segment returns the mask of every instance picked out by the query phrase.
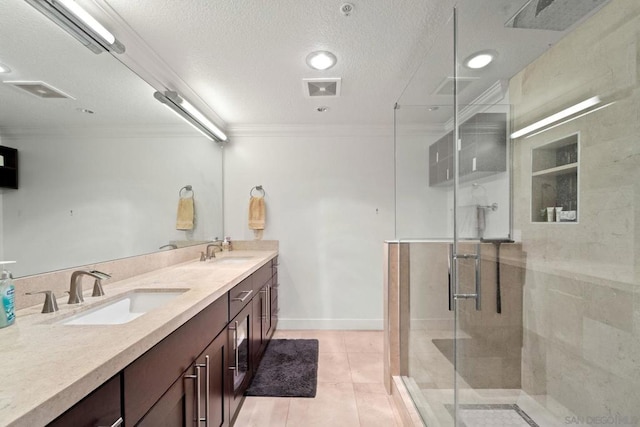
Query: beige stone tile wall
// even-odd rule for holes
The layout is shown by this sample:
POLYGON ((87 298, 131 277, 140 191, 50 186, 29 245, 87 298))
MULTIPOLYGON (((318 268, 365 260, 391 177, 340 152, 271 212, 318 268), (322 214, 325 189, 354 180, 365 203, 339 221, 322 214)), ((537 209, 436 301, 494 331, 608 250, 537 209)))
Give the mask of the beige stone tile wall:
POLYGON ((510 97, 514 113, 512 127, 518 129, 569 106, 594 96, 600 96, 607 107, 529 138, 520 138, 513 142, 514 228, 521 232, 523 249, 527 254, 527 268, 524 274, 522 389, 535 397, 561 420, 566 416, 599 417, 610 415, 640 419, 640 282, 640 226, 640 211, 637 206, 640 194, 640 89, 640 3, 636 0, 614 0, 513 78, 510 83, 510 97), (579 132, 579 224, 531 224, 531 149, 579 132))

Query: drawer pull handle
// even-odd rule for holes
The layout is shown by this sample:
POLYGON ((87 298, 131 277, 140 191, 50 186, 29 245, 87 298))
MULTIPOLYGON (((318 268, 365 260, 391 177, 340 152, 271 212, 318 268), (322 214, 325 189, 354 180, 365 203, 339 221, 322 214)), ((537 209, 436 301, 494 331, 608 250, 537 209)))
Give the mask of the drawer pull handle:
POLYGON ((250 296, 253 291, 254 290, 251 290, 247 291, 243 291, 238 295, 242 294, 246 294, 242 297, 237 296, 239 297, 232 298, 232 301, 238 301, 243 302, 250 296))
POLYGON ((107 427, 118 427, 122 426, 123 422, 123 418, 121 417, 119 417, 114 423, 109 426, 104 426, 107 427))

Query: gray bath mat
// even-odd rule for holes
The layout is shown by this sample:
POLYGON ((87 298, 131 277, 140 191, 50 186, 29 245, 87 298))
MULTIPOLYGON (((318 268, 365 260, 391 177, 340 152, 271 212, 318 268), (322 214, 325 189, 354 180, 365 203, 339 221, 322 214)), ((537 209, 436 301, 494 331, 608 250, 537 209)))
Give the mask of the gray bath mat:
POLYGON ((256 373, 245 395, 250 396, 291 397, 315 397, 317 385, 318 354, 319 344, 317 339, 276 339, 270 341, 256 373))

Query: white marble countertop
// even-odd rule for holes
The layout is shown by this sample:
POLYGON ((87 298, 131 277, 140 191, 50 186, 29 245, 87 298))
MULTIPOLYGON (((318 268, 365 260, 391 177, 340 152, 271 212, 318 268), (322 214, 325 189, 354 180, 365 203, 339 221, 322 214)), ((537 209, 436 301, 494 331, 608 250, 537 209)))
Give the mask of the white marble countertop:
POLYGON ((171 266, 104 286, 106 296, 91 297, 92 286, 85 285, 85 302, 79 305, 68 305, 65 298, 58 298, 59 312, 40 314, 41 306, 30 307, 16 312, 16 324, 0 330, 0 356, 2 364, 0 386, 0 426, 43 426, 54 419, 117 373, 260 267, 277 255, 277 251, 233 251, 218 254, 215 260, 200 262, 196 260, 171 266), (57 320, 106 302, 134 289, 164 289, 189 289, 185 293, 127 323, 118 325, 57 325, 57 320), (252 257, 232 263, 216 263, 225 257, 252 257))

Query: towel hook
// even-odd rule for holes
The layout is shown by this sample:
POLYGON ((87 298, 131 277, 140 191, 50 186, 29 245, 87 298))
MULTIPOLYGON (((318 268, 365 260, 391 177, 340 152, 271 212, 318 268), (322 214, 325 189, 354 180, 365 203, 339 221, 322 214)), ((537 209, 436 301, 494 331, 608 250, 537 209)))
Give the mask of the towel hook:
POLYGON ((264 190, 262 185, 256 185, 258 186, 254 186, 250 191, 250 197, 254 197, 253 193, 254 191, 255 190, 261 192, 261 194, 263 198, 266 194, 266 191, 264 190))
POLYGON ((186 185, 179 190, 179 197, 181 197, 182 199, 183 195, 182 194, 183 190, 187 192, 191 192, 192 193, 191 197, 194 197, 195 193, 193 190, 191 185, 186 185))

